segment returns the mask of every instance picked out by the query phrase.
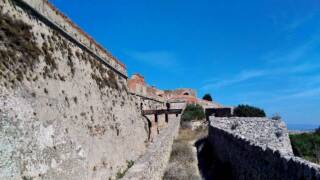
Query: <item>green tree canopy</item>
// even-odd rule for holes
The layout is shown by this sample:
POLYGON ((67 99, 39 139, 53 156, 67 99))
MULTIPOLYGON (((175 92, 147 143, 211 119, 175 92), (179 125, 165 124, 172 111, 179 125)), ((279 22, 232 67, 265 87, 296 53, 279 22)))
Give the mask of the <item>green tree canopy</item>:
POLYGON ((201 120, 205 118, 205 115, 204 110, 202 106, 198 104, 188 104, 185 109, 183 113, 181 119, 182 117, 182 121, 201 120))
POLYGON ((261 109, 253 106, 247 105, 238 105, 234 110, 234 116, 239 117, 266 117, 266 115, 264 111, 264 110, 261 109))
POLYGON ((204 95, 202 99, 204 100, 211 101, 212 101, 212 99, 211 95, 207 93, 207 94, 204 95))

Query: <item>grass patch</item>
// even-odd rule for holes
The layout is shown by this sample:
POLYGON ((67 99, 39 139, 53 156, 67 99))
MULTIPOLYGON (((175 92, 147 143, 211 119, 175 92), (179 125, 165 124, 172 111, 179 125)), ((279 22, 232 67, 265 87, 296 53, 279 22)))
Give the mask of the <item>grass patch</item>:
POLYGON ((177 138, 178 139, 175 139, 173 144, 168 167, 164 175, 163 179, 178 179, 200 179, 199 175, 197 173, 197 165, 196 160, 197 162, 196 156, 193 151, 193 142, 199 139, 206 137, 208 132, 207 128, 203 129, 192 130, 188 128, 182 128, 179 130, 179 134, 177 138))
POLYGON ((177 162, 185 164, 194 162, 195 160, 193 156, 192 148, 186 143, 182 141, 175 141, 173 145, 172 150, 170 157, 170 161, 173 162, 177 162))

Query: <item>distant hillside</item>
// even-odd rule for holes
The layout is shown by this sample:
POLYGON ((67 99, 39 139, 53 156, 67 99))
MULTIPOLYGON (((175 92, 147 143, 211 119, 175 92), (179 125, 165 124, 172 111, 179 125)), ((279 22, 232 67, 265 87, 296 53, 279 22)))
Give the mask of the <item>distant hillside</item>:
POLYGON ((301 131, 311 131, 317 128, 318 126, 319 125, 311 124, 292 124, 288 123, 287 126, 290 131, 298 130, 301 131))

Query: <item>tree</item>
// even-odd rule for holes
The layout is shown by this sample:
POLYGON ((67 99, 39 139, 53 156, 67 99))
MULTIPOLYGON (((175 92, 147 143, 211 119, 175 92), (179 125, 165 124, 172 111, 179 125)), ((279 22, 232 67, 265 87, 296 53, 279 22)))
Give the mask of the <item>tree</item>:
POLYGON ((320 135, 320 125, 317 129, 316 127, 315 133, 320 135))
POLYGON ((185 109, 183 113, 181 118, 183 122, 184 121, 201 120, 205 118, 205 115, 204 110, 202 106, 198 104, 188 104, 185 109))
POLYGON ((211 101, 212 101, 212 98, 210 94, 205 94, 202 99, 204 100, 211 101))
POLYGON ((253 106, 247 105, 238 105, 234 110, 234 116, 239 117, 266 117, 266 115, 264 111, 264 110, 261 109, 253 106))
POLYGON ((271 118, 273 120, 281 120, 282 119, 280 115, 278 113, 274 114, 271 118))

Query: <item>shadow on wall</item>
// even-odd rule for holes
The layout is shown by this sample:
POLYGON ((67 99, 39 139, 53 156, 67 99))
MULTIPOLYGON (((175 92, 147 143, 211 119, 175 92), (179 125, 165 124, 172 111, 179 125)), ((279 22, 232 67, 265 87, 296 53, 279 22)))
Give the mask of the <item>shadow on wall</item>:
POLYGON ((232 178, 232 170, 230 164, 223 163, 220 161, 218 159, 215 155, 213 148, 206 137, 195 142, 195 145, 197 149, 198 167, 200 172, 203 179, 208 180, 231 180, 232 178))

